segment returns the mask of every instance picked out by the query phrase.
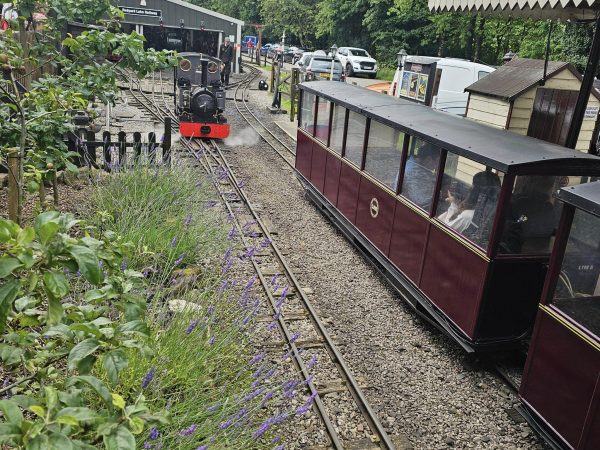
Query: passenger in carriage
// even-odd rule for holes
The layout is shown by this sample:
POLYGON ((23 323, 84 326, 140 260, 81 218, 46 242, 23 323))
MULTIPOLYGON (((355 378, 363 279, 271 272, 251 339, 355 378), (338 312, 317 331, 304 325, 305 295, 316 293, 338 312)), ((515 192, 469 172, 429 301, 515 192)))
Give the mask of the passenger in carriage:
POLYGON ((554 201, 553 194, 558 189, 557 178, 553 176, 525 176, 517 178, 511 200, 508 218, 500 248, 502 253, 549 253, 551 249, 552 238, 555 233, 561 209, 559 205, 554 201))
POLYGON ((415 154, 414 154, 407 160, 403 178, 402 195, 409 199, 418 206, 425 210, 429 210, 431 205, 436 178, 436 170, 438 165, 440 149, 428 143, 424 143, 415 154))
MULTIPOLYGON (((448 210, 440 215, 438 219, 461 234, 471 226, 476 229, 481 225, 481 221, 478 223, 474 223, 475 210, 478 206, 483 212, 487 203, 491 201, 496 204, 495 200, 500 189, 500 180, 497 174, 490 171, 485 171, 477 173, 473 176, 472 187, 464 199, 458 187, 453 190, 448 190, 445 201, 450 203, 448 210)), ((484 214, 481 214, 481 218, 484 218, 484 214)))

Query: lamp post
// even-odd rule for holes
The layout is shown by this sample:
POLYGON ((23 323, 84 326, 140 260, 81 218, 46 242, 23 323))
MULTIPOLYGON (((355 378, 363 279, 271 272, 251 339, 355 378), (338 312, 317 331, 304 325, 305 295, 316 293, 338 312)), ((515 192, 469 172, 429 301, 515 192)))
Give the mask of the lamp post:
POLYGON ((338 48, 336 44, 333 44, 330 49, 331 53, 332 59, 331 67, 330 80, 333 81, 334 67, 335 57, 337 53, 338 48))
POLYGON ((406 51, 407 50, 401 49, 397 54, 398 69, 403 67, 405 62, 408 55, 406 51))

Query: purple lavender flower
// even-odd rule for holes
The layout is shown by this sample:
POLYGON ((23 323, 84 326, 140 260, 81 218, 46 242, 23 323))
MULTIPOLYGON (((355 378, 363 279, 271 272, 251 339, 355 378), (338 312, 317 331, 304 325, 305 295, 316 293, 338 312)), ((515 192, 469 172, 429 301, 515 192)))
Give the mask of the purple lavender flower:
POLYGON ((310 370, 312 368, 316 365, 317 361, 317 357, 315 354, 307 364, 307 366, 310 370))
POLYGON ((186 227, 190 225, 192 222, 192 215, 191 213, 187 215, 183 223, 186 227))
POLYGON ((150 440, 155 440, 159 437, 160 433, 158 429, 155 427, 151 429, 149 435, 150 440))
POLYGON ((270 239, 266 238, 265 239, 261 241, 260 246, 261 249, 267 248, 271 243, 272 241, 270 239))
POLYGON ((296 409, 296 413, 297 415, 301 415, 307 412, 311 407, 317 395, 317 392, 313 392, 309 398, 306 401, 303 406, 300 407, 296 409))
POLYGON ((190 427, 186 428, 185 428, 179 432, 180 436, 184 437, 189 436, 195 432, 197 428, 197 426, 196 424, 192 424, 190 427))
POLYGON ((216 337, 214 336, 212 336, 209 341, 209 346, 213 346, 216 340, 216 337))
POLYGON ((195 183, 195 187, 198 188, 202 187, 203 183, 201 180, 199 181, 198 181, 195 183))
POLYGON ((281 438, 281 437, 282 436, 278 435, 274 437, 272 441, 273 444, 280 442, 281 438))
POLYGON ((170 244, 171 248, 175 248, 177 244, 177 237, 173 237, 173 239, 172 239, 170 244))
POLYGON ((181 254, 178 259, 174 262, 174 266, 178 266, 182 262, 186 255, 185 251, 184 253, 181 254))
POLYGON ((244 187, 245 185, 246 187, 246 182, 245 180, 241 180, 238 182, 238 186, 240 189, 244 187))
POLYGON ((248 394, 242 398, 242 402, 246 402, 251 400, 255 398, 259 395, 264 391, 264 388, 258 388, 248 394))
POLYGON ((290 339, 290 343, 292 343, 296 342, 299 337, 300 337, 300 333, 298 332, 297 332, 293 334, 290 339))
POLYGON ((236 227, 232 227, 228 233, 227 238, 228 240, 232 240, 237 236, 237 232, 235 228, 236 227))
POLYGON ((221 423, 219 426, 220 429, 226 429, 230 427, 233 423, 234 420, 235 419, 231 418, 226 421, 222 422, 221 423))
POLYGON ((148 442, 144 442, 144 447, 142 448, 147 449, 151 449, 152 447, 152 445, 148 442))
POLYGON ((153 367, 146 373, 142 381, 142 386, 141 384, 142 389, 146 389, 148 386, 152 381, 155 375, 156 369, 157 368, 153 367))
POLYGON ((257 430, 253 433, 253 437, 256 439, 263 435, 265 433, 274 425, 280 424, 288 418, 288 413, 282 413, 282 414, 270 417, 263 422, 257 430))
POLYGON ((227 273, 231 268, 233 265, 233 261, 229 259, 230 260, 226 260, 222 266, 222 271, 223 273, 227 273))
POLYGON ((208 449, 208 445, 204 445, 197 447, 197 449, 195 450, 206 450, 208 449))
POLYGON ((273 319, 266 327, 268 331, 272 331, 276 328, 277 324, 278 323, 274 320, 273 319))
POLYGON ((209 316, 213 314, 214 310, 214 305, 212 304, 211 303, 207 309, 207 316, 209 316))
POLYGON ((257 275, 255 275, 251 278, 250 278, 244 287, 245 290, 247 290, 251 288, 254 284, 257 278, 257 275))
POLYGON ((251 360, 249 362, 250 365, 253 365, 261 361, 266 355, 266 353, 264 352, 260 352, 253 356, 251 360))
POLYGON ((217 201, 213 200, 209 200, 205 205, 206 208, 212 208, 217 205, 217 201))
POLYGON ((271 285, 274 286, 278 283, 277 282, 279 274, 275 274, 271 279, 271 285))
POLYGON ((276 447, 272 450, 283 450, 285 449, 284 445, 280 445, 276 447))
POLYGON ((124 271, 127 269, 127 263, 126 258, 123 258, 123 260, 121 266, 121 270, 124 271))
POLYGON ((197 326, 199 321, 197 320, 193 320, 188 326, 185 331, 186 334, 190 335, 197 326))
POLYGON ((221 405, 221 403, 219 402, 215 404, 210 406, 207 408, 207 412, 213 412, 217 410, 221 405))

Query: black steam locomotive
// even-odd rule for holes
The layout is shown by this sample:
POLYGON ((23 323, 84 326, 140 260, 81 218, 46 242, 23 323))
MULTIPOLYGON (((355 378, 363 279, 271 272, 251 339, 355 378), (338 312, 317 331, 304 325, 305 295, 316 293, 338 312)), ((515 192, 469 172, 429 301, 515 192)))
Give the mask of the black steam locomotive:
POLYGON ((179 53, 183 58, 175 69, 174 77, 176 85, 175 106, 179 119, 179 129, 182 136, 193 138, 225 138, 229 136, 230 128, 223 114, 225 107, 225 91, 220 79, 220 69, 221 61, 217 58, 199 53, 179 53))

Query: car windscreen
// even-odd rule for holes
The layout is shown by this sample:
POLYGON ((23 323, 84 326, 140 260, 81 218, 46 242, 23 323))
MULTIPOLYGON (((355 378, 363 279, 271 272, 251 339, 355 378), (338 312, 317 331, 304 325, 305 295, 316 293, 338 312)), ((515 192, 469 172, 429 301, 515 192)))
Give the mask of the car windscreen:
MULTIPOLYGON (((331 69, 332 61, 327 59, 323 59, 313 58, 312 62, 311 63, 311 68, 314 69, 331 69)), ((334 68, 335 71, 340 71, 342 70, 342 66, 340 62, 339 61, 335 61, 334 68)))
POLYGON ((364 57, 369 57, 369 55, 365 50, 357 49, 353 49, 349 51, 351 52, 353 56, 364 57))

